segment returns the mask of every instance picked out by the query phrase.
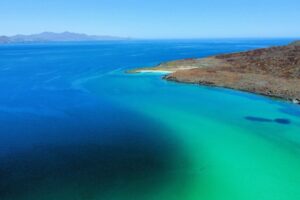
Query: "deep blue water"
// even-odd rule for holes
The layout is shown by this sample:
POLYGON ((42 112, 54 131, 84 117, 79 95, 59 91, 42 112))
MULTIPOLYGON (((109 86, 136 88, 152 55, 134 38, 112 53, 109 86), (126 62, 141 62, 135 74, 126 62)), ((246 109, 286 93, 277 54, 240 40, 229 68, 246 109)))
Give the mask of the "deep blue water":
MULTIPOLYGON (((64 43, 5 45, 0 46, 0 181, 0 199, 30 199, 32 193, 40 200, 43 193, 53 192, 48 199, 95 199, 99 192, 107 199, 114 199, 106 191, 115 190, 119 191, 122 184, 130 185, 131 181, 138 180, 147 180, 152 176, 169 177, 167 172, 172 167, 172 163, 179 159, 185 159, 180 150, 180 141, 167 134, 160 134, 172 131, 170 127, 158 120, 142 114, 116 101, 112 101, 108 96, 113 92, 115 96, 119 92, 112 84, 122 84, 122 81, 113 83, 114 77, 123 76, 124 70, 137 67, 152 66, 166 61, 187 58, 203 57, 222 53, 235 52, 290 43, 291 39, 230 39, 225 40, 171 40, 104 42, 84 43, 64 43), (87 80, 99 77, 95 87, 100 89, 96 92, 92 89, 88 90, 83 85, 87 80)), ((136 88, 142 88, 141 82, 137 81, 128 86, 124 83, 120 96, 132 92, 136 88)), ((299 110, 291 105, 280 109, 291 116, 299 116, 299 110)), ((276 117, 270 119, 263 116, 244 116, 250 120, 274 122, 276 117)), ((149 75, 145 80, 149 79, 155 85, 159 86, 160 76, 149 75)), ((135 90, 139 92, 145 92, 145 96, 150 95, 148 90, 135 90)), ((153 187, 158 184, 150 181, 146 184, 153 187)), ((132 101, 125 97, 122 101, 132 101)), ((248 94, 233 93, 240 96, 248 94)), ((248 99, 257 97, 250 95, 248 99)), ((132 98, 138 98, 133 93, 132 98)), ((233 91, 225 91, 229 94, 233 91)))
POLYGON ((119 112, 117 108, 104 100, 82 90, 73 83, 83 78, 104 75, 112 71, 145 66, 152 66, 165 61, 187 58, 202 57, 229 52, 234 52, 288 43, 292 39, 280 39, 278 40, 191 40, 147 41, 104 42, 92 43, 64 43, 42 44, 6 45, 0 46, 0 114, 1 132, 10 134, 1 134, 1 148, 13 151, 17 148, 26 147, 36 144, 66 142, 75 142, 82 139, 90 139, 87 133, 92 135, 106 126, 111 127, 107 122, 107 117, 114 118, 115 112, 119 112))

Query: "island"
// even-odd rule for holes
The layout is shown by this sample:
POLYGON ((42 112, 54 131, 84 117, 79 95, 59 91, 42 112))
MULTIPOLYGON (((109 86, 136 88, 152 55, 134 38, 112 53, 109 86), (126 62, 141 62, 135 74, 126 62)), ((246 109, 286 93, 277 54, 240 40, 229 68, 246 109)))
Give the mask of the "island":
POLYGON ((151 72, 168 72, 163 78, 170 81, 174 81, 184 83, 199 84, 208 86, 221 87, 244 91, 287 100, 300 104, 300 41, 296 41, 288 45, 259 49, 243 52, 219 55, 198 59, 187 59, 163 63, 155 67, 134 69, 126 72, 130 73, 151 72))
POLYGON ((131 38, 129 38, 112 36, 104 35, 90 35, 79 33, 74 33, 66 31, 66 32, 59 33, 49 32, 43 32, 38 34, 24 35, 18 34, 20 35, 8 36, 0 36, 0 44, 22 43, 29 43, 48 42, 77 42, 88 41, 92 41, 123 40, 127 40, 131 38))

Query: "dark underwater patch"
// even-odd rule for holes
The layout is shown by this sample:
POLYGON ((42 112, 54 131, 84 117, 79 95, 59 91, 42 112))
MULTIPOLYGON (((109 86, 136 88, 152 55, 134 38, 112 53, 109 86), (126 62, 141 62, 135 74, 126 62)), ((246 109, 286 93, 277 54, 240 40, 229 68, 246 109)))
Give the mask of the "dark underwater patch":
POLYGON ((13 156, 1 163, 0 170, 0 199, 22 199, 31 193, 33 196, 36 191, 45 191, 57 193, 60 189, 67 188, 71 188, 74 199, 80 198, 84 199, 88 199, 100 192, 104 193, 115 188, 121 187, 125 188, 129 186, 134 187, 139 191, 145 188, 153 188, 165 181, 168 171, 172 166, 172 157, 169 147, 165 147, 156 140, 152 138, 148 138, 149 143, 139 141, 133 138, 127 137, 122 143, 103 145, 90 144, 80 145, 52 146, 43 146, 37 147, 26 153, 13 156))
POLYGON ((260 122, 273 122, 273 120, 265 118, 259 117, 248 116, 244 118, 249 121, 260 122))
POLYGON ((38 144, 24 151, 18 152, 11 152, 5 156, 0 157, 0 199, 4 200, 55 199, 66 199, 66 192, 68 199, 93 199, 97 198, 110 199, 117 195, 121 195, 129 191, 132 196, 130 199, 153 192, 175 178, 170 172, 178 167, 175 163, 179 160, 184 164, 188 163, 178 145, 178 141, 169 134, 169 130, 163 127, 157 122, 140 115, 121 109, 110 108, 109 112, 101 112, 105 117, 105 122, 100 119, 98 126, 89 127, 83 123, 74 125, 74 129, 57 129, 47 131, 40 128, 40 134, 44 139, 33 141, 38 144), (51 133, 56 130, 55 136, 59 142, 51 143, 51 133), (72 137, 79 138, 74 141, 72 137))
POLYGON ((246 116, 245 119, 249 121, 257 122, 266 123, 276 123, 286 125, 291 123, 292 122, 288 119, 284 118, 280 118, 272 119, 260 117, 250 116, 246 116))
POLYGON ((274 120, 276 123, 283 124, 290 124, 291 122, 289 119, 279 118, 274 120))

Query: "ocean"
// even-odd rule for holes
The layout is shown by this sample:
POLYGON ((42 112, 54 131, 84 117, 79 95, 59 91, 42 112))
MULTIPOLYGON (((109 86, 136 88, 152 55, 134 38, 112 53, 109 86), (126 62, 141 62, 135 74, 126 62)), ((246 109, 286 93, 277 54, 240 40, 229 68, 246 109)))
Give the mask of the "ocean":
POLYGON ((279 199, 296 200, 300 199, 300 107, 285 101, 233 90, 169 82, 162 79, 163 74, 156 73, 126 74, 125 71, 132 68, 153 66, 163 62, 187 58, 199 58, 223 53, 236 52, 278 45, 288 44, 292 39, 209 39, 205 40, 141 40, 63 43, 48 43, 0 45, 0 200, 7 200, 199 200, 218 200, 222 199, 239 200, 275 200, 279 199))

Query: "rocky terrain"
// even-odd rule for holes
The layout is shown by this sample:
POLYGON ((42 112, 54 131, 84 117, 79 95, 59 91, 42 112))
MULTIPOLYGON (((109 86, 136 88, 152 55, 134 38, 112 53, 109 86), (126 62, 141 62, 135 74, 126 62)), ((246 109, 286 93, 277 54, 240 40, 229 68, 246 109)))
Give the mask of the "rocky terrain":
POLYGON ((300 44, 300 40, 298 41, 293 42, 289 45, 291 46, 292 45, 299 46, 300 44))
MULTIPOLYGON (((295 103, 300 103, 300 41, 296 41, 286 46, 281 46, 254 50, 245 52, 219 55, 201 59, 189 59, 164 63, 153 68, 145 68, 148 70, 162 70, 172 72, 164 77, 167 80, 179 82, 199 84, 205 85, 222 87, 245 91, 284 99, 292 101, 295 103)), ((144 70, 142 69, 130 71, 135 73, 144 70)))

